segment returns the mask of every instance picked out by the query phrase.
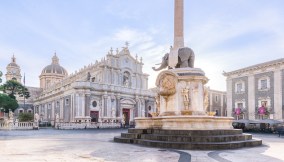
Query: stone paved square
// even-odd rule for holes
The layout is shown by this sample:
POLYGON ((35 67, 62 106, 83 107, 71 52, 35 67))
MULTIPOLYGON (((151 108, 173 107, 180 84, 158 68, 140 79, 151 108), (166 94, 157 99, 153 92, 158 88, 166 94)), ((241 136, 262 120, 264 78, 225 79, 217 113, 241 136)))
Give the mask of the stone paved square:
POLYGON ((65 130, 41 129, 37 131, 0 131, 0 162, 41 162, 45 161, 56 162, 67 162, 78 161, 82 162, 87 161, 110 162, 110 161, 117 162, 191 162, 248 162, 279 162, 284 161, 284 156, 283 152, 284 146, 284 137, 280 137, 276 134, 253 134, 254 138, 261 138, 264 144, 260 147, 249 148, 233 150, 212 150, 204 151, 180 150, 153 148, 144 147, 144 146, 117 143, 113 143, 113 137, 118 136, 127 129, 105 129, 83 130, 65 130))

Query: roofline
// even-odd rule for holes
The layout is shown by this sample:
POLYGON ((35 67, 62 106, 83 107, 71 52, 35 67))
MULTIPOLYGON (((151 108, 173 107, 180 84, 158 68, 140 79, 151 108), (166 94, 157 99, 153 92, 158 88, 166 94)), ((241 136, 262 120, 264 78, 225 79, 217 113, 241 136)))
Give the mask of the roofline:
POLYGON ((269 66, 274 65, 284 64, 284 58, 280 58, 280 59, 270 61, 262 63, 257 64, 243 68, 229 72, 223 72, 223 75, 226 76, 232 75, 237 73, 244 72, 257 69, 257 68, 261 68, 269 66))

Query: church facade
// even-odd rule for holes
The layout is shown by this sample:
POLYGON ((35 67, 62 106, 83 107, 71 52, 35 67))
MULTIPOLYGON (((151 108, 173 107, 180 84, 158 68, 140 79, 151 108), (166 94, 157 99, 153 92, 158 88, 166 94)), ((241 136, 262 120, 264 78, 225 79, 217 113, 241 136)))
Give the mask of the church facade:
POLYGON ((121 51, 116 50, 115 53, 112 49, 101 61, 97 61, 93 64, 86 66, 73 74, 68 75, 67 71, 59 64, 59 58, 55 55, 52 59, 52 63, 44 68, 40 76, 40 87, 42 88, 42 92, 34 99, 34 113, 38 113, 41 121, 49 122, 54 125, 56 116, 58 116, 60 122, 119 122, 124 119, 125 124, 131 124, 134 120, 135 117, 140 117, 149 116, 151 112, 155 112, 155 93, 149 90, 148 89, 148 74, 143 73, 142 69, 143 67, 142 58, 139 60, 131 56, 128 47, 124 47, 121 51))

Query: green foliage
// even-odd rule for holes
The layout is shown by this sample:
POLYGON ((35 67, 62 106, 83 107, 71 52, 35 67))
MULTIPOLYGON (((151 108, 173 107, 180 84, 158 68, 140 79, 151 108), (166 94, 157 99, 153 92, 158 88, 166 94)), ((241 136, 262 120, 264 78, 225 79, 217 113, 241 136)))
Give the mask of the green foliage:
POLYGON ((21 122, 29 122, 33 120, 33 114, 31 113, 20 113, 18 117, 20 123, 21 122))
POLYGON ((14 110, 18 108, 19 104, 18 106, 17 100, 14 99, 5 94, 0 94, 0 108, 4 108, 4 110, 7 114, 9 111, 9 109, 14 112, 14 110))
POLYGON ((5 93, 9 95, 11 98, 16 99, 15 95, 16 96, 17 95, 21 97, 29 98, 30 96, 30 94, 27 88, 20 83, 14 80, 10 80, 8 81, 0 87, 0 91, 1 90, 5 93))

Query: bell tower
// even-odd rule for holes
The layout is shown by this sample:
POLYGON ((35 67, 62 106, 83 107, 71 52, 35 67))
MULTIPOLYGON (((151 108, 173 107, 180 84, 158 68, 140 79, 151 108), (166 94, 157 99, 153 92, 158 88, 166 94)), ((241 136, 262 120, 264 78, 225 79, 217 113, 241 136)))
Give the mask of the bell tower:
POLYGON ((21 77, 22 79, 20 66, 17 65, 15 56, 13 55, 11 59, 11 63, 8 64, 6 68, 7 70, 7 72, 5 76, 6 76, 6 81, 11 80, 15 80, 21 83, 21 77))

